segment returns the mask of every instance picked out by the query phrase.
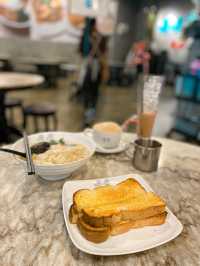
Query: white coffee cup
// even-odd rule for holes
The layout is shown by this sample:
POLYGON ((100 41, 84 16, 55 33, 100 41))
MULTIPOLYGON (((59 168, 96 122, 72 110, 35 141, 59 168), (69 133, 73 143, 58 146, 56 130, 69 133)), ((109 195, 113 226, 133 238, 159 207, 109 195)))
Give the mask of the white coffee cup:
POLYGON ((118 147, 120 143, 122 134, 122 130, 120 126, 116 123, 112 122, 102 122, 104 123, 99 123, 94 125, 93 130, 93 138, 97 144, 106 149, 113 149, 118 147))

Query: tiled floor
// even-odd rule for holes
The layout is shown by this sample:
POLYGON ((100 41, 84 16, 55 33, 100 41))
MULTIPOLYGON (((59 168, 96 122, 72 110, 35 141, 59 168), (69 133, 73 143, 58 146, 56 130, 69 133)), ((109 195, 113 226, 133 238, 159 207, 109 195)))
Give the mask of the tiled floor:
MULTIPOLYGON (((54 103, 57 107, 58 111, 59 130, 72 131, 76 132, 82 130, 83 118, 83 109, 81 104, 74 102, 70 100, 70 95, 72 91, 71 85, 71 79, 63 79, 59 81, 58 87, 53 89, 41 88, 11 93, 8 96, 18 97, 22 99, 25 105, 39 101, 41 102, 46 101, 54 103)), ((97 121, 112 120, 121 123, 132 114, 136 112, 136 86, 134 86, 130 88, 107 87, 103 87, 102 86, 98 104, 97 121)), ((158 136, 165 136, 169 130, 173 122, 173 111, 175 108, 175 101, 173 97, 173 88, 166 87, 163 91, 159 111, 155 128, 154 134, 158 136)), ((21 122, 21 116, 19 112, 16 112, 17 121, 20 125, 21 122)))

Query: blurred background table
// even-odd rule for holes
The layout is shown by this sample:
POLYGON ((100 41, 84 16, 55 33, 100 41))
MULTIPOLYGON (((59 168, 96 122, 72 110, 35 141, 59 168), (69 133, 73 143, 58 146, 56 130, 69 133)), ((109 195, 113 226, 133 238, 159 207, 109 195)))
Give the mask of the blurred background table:
MULTIPOLYGON (((189 265, 199 265, 200 257, 200 242, 199 238, 200 230, 199 222, 200 182, 200 148, 194 146, 165 139, 160 139, 163 145, 159 171, 152 174, 142 174, 134 169, 131 162, 133 151, 133 144, 126 152, 116 155, 109 155, 105 156, 96 154, 90 161, 86 167, 72 176, 70 180, 101 178, 137 173, 141 174, 157 193, 165 199, 168 206, 178 218, 184 226, 182 234, 174 240, 166 244, 148 251, 125 256, 101 257, 86 254, 77 249, 71 242, 64 223, 61 199, 63 185, 68 179, 58 182, 48 182, 34 176, 27 176, 24 172, 23 167, 10 155, 0 154, 0 264, 4 266, 17 265, 23 266, 32 265, 42 266, 47 265, 72 266, 122 266, 131 266, 135 265, 139 266, 166 265, 188 266, 189 265)), ((127 135, 127 139, 133 140, 133 135, 127 135)))
POLYGON ((12 133, 19 135, 20 135, 20 131, 18 129, 9 127, 8 124, 5 112, 5 100, 6 94, 12 91, 14 91, 28 89, 34 88, 40 85, 44 82, 44 78, 42 76, 33 74, 19 73, 7 72, 4 72, 0 73, 0 126, 1 124, 0 131, 0 143, 5 142, 9 142, 11 138, 12 133))

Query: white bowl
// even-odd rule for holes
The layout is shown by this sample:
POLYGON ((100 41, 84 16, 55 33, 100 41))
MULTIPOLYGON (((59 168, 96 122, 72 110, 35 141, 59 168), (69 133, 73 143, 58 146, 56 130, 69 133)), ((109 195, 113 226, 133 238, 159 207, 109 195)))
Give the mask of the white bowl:
MULTIPOLYGON (((63 139, 66 143, 81 144, 85 145, 88 148, 89 152, 88 156, 86 158, 70 163, 66 164, 54 165, 45 165, 35 164, 35 170, 36 174, 46 180, 53 181, 61 180, 67 177, 68 177, 74 172, 86 164, 91 157, 92 157, 95 152, 96 146, 94 142, 88 137, 84 135, 86 134, 80 133, 55 132, 43 132, 45 133, 40 133, 31 135, 28 137, 30 146, 39 142, 45 141, 49 141, 53 140, 58 141, 59 139, 63 139)), ((14 149, 24 152, 24 148, 23 139, 19 139, 13 146, 14 149)), ((25 168, 26 166, 26 161, 17 156, 14 156, 23 164, 25 168)))

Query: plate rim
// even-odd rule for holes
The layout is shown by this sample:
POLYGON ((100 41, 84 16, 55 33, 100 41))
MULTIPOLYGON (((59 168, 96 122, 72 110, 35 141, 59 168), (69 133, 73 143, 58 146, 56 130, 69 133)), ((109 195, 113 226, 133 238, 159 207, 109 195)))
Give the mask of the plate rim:
POLYGON ((96 145, 96 152, 102 154, 115 154, 123 152, 127 150, 130 144, 131 143, 127 143, 124 141, 122 139, 118 147, 113 149, 105 149, 99 146, 95 143, 96 145), (124 146, 121 146, 122 145, 124 146))
POLYGON ((79 245, 75 240, 69 226, 67 217, 68 213, 65 212, 65 208, 64 197, 65 187, 71 183, 87 183, 89 182, 94 183, 100 180, 106 180, 115 181, 117 182, 124 178, 132 178, 136 179, 141 185, 150 191, 154 191, 144 178, 141 175, 132 173, 131 174, 105 178, 99 179, 76 180, 70 180, 65 182, 63 186, 62 193, 62 206, 65 224, 67 229, 68 234, 71 240, 75 247, 84 252, 91 255, 104 256, 114 256, 127 255, 134 254, 152 249, 163 245, 173 240, 179 236, 183 230, 183 226, 179 219, 175 216, 171 210, 167 207, 167 212, 175 219, 177 226, 177 227, 173 235, 160 242, 156 244, 149 245, 149 247, 145 248, 140 248, 139 247, 137 251, 133 251, 111 252, 105 252, 92 251, 79 245), (140 183, 142 181, 143 184, 140 183))

